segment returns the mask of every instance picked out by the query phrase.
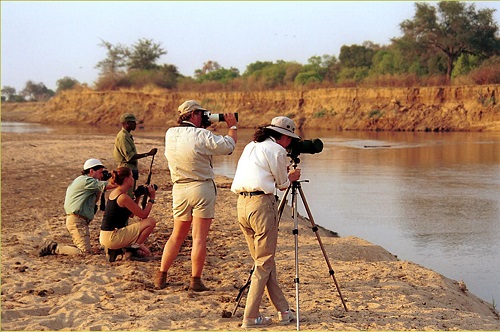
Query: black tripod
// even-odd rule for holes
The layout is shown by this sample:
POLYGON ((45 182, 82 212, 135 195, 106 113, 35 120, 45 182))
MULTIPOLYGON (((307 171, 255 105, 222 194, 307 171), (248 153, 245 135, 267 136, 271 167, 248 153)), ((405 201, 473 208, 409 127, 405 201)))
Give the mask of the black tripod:
MULTIPOLYGON (((334 273, 335 273, 330 263, 318 232, 318 228, 315 223, 304 194, 300 182, 308 182, 308 180, 304 180, 302 181, 295 181, 288 187, 283 196, 278 207, 278 218, 280 219, 283 212, 286 201, 286 198, 291 188, 292 202, 292 214, 294 221, 294 228, 292 232, 295 238, 295 274, 296 296, 296 314, 297 330, 299 330, 299 322, 300 318, 299 307, 299 279, 298 256, 298 222, 297 199, 297 192, 299 193, 312 226, 312 230, 315 234, 328 267, 331 276, 341 299, 345 311, 347 312, 348 310, 343 297, 334 273)), ((298 163, 294 160, 294 169, 298 163)))

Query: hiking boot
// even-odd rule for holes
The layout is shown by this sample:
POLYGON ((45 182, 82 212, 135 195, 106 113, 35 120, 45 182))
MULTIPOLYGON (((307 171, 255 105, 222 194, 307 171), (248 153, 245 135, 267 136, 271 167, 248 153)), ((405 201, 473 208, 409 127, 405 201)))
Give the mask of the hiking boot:
POLYGON ((122 257, 124 253, 123 249, 111 249, 105 248, 106 258, 109 262, 115 262, 117 257, 117 256, 122 255, 122 257))
POLYGON ((278 312, 278 317, 280 326, 281 325, 287 325, 295 321, 295 317, 293 313, 290 309, 289 309, 284 312, 278 312))
POLYGON ((197 292, 201 292, 210 290, 202 283, 201 277, 192 277, 191 279, 190 286, 189 288, 194 291, 197 292))
POLYGON ((241 326, 243 328, 256 328, 268 326, 272 323, 272 321, 270 317, 264 317, 261 315, 258 317, 253 319, 245 318, 241 326))
POLYGON ((164 289, 167 285, 166 278, 167 280, 167 272, 163 272, 159 270, 158 270, 154 278, 154 285, 156 289, 164 289))
POLYGON ((48 255, 55 255, 55 251, 57 247, 57 243, 54 241, 47 241, 39 252, 39 257, 42 257, 48 255))

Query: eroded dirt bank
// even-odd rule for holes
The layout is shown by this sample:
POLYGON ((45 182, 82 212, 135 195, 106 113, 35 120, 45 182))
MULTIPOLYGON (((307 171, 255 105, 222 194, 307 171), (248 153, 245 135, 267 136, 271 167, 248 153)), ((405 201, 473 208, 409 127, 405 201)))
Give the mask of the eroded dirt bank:
POLYGON ((2 121, 23 121, 59 124, 81 124, 103 126, 116 125, 121 113, 132 112, 148 126, 163 127, 175 125, 177 106, 186 99, 194 99, 199 101, 214 113, 233 112, 239 113, 241 127, 251 128, 264 124, 276 115, 284 115, 294 118, 300 128, 342 130, 432 131, 469 131, 500 130, 500 107, 498 103, 500 84, 479 86, 431 87, 421 88, 343 88, 302 91, 293 90, 281 91, 206 93, 193 92, 171 93, 172 92, 119 91, 99 92, 88 90, 64 92, 45 103, 2 104, 2 121))

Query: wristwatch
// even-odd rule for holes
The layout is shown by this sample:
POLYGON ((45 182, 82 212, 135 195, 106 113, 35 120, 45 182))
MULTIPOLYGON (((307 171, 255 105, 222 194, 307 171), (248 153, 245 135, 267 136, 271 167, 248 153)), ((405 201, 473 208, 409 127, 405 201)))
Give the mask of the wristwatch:
POLYGON ((228 129, 237 130, 238 129, 237 126, 233 125, 235 126, 232 126, 228 129))
POLYGON ((147 201, 153 204, 155 203, 155 200, 154 199, 150 199, 147 201))

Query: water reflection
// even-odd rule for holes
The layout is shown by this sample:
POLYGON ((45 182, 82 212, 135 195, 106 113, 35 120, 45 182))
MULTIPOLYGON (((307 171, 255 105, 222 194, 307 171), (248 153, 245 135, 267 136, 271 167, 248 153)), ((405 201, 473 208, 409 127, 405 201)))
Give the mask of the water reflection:
MULTIPOLYGON (((302 185, 316 222, 344 236, 352 235, 360 237, 384 247, 402 259, 413 261, 457 280, 464 280, 471 291, 489 302, 500 300, 500 193, 500 133, 397 133, 375 132, 311 132, 301 135, 307 139, 320 137, 324 144, 323 152, 315 155, 300 155, 303 178, 311 181, 302 185)), ((221 158, 215 163, 218 171, 230 175, 234 174, 238 152, 234 156, 221 158)), ((247 140, 240 136, 239 149, 243 148, 247 140)))
POLYGON ((42 132, 46 133, 52 131, 52 129, 46 126, 45 126, 35 123, 10 122, 2 122, 1 125, 1 131, 3 132, 18 133, 31 133, 42 132))

